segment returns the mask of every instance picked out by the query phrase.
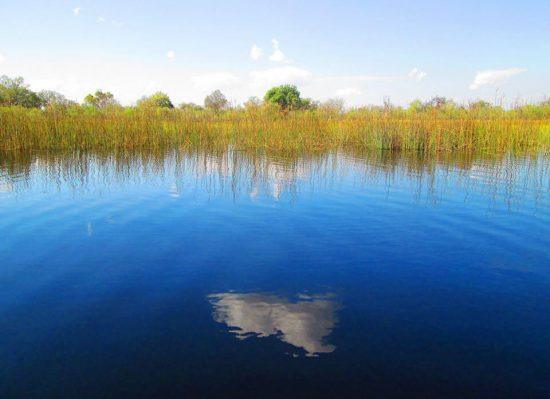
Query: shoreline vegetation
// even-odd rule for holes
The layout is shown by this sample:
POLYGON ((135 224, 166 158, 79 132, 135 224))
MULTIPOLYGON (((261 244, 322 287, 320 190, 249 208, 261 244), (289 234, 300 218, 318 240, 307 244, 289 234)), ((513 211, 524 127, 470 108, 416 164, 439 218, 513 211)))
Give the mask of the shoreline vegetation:
POLYGON ((11 79, 5 76, 0 78, 0 150, 32 150, 157 149, 167 147, 186 147, 225 148, 229 146, 242 150, 264 150, 282 152, 319 152, 338 149, 377 150, 404 150, 428 153, 463 151, 489 153, 547 151, 550 147, 550 100, 507 109, 481 101, 460 105, 439 96, 427 102, 415 101, 405 108, 386 103, 382 106, 372 106, 346 109, 342 100, 334 99, 321 102, 302 98, 296 86, 286 85, 271 88, 262 100, 252 98, 241 106, 231 106, 223 94, 217 90, 205 98, 204 106, 185 104, 175 107, 167 95, 159 92, 139 100, 135 107, 120 106, 111 93, 99 91, 86 97, 81 105, 73 102, 58 93, 49 91, 36 93, 30 90, 21 78, 11 79))

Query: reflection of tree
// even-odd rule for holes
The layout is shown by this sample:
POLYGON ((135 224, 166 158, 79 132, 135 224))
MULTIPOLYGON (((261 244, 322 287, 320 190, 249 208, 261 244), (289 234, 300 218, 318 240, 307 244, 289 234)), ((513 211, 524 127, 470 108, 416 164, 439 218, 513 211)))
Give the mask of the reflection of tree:
POLYGON ((209 296, 211 302, 214 307, 213 317, 217 322, 227 324, 239 339, 245 339, 252 335, 260 337, 277 336, 283 341, 306 351, 307 356, 315 356, 322 353, 330 353, 334 351, 335 347, 324 342, 325 338, 331 334, 337 320, 335 313, 338 305, 327 296, 301 297, 296 303, 274 295, 227 293, 222 293, 209 296))

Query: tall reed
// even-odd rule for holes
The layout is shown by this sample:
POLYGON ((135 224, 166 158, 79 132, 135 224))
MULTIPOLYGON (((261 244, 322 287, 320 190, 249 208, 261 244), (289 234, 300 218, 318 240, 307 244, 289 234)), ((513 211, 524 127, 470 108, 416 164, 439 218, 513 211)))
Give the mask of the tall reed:
POLYGON ((270 110, 234 110, 219 112, 181 110, 122 108, 99 110, 79 107, 59 110, 44 110, 7 107, 0 109, 0 150, 25 149, 122 149, 202 146, 212 148, 224 148, 231 144, 239 149, 263 149, 287 152, 322 151, 337 148, 411 150, 428 153, 458 151, 471 151, 492 153, 519 150, 547 150, 550 146, 550 117, 527 117, 510 111, 496 115, 482 116, 470 110, 454 116, 442 112, 412 112, 368 110, 349 112, 341 114, 321 111, 297 111, 284 114, 270 110))

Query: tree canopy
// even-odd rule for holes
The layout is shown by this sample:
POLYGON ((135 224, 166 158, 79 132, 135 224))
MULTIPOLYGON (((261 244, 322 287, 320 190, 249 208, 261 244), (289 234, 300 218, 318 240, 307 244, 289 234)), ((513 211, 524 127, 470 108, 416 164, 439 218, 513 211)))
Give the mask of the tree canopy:
POLYGON ((93 94, 88 94, 84 99, 84 105, 102 109, 110 107, 119 105, 118 101, 115 99, 113 94, 109 92, 105 92, 98 90, 93 94))
POLYGON ((281 85, 269 89, 265 95, 264 100, 267 102, 276 104, 280 106, 283 110, 295 109, 300 108, 301 102, 300 93, 296 86, 292 85, 281 85))
POLYGON ((157 92, 150 96, 145 96, 140 99, 137 103, 138 107, 157 108, 174 108, 174 106, 170 99, 168 95, 162 92, 157 92))
POLYGON ((184 110, 190 110, 195 111, 202 110, 203 108, 203 107, 197 104, 190 102, 191 103, 182 102, 178 107, 179 109, 184 110))
POLYGON ((308 109, 313 109, 317 107, 319 103, 307 98, 301 98, 301 94, 295 85, 286 84, 274 87, 268 90, 264 97, 264 101, 278 105, 281 109, 285 110, 308 109))
POLYGON ((0 77, 0 105, 7 106, 20 106, 28 108, 37 108, 42 106, 42 100, 36 93, 29 89, 28 85, 24 83, 24 79, 22 77, 10 78, 4 75, 0 77))
POLYGON ((44 107, 66 107, 76 105, 76 102, 68 99, 63 95, 55 91, 49 90, 43 90, 38 93, 38 97, 39 97, 41 101, 41 105, 44 107))
POLYGON ((229 103, 227 99, 223 93, 219 90, 216 90, 205 98, 204 103, 205 108, 211 109, 217 111, 223 110, 228 107, 229 103))

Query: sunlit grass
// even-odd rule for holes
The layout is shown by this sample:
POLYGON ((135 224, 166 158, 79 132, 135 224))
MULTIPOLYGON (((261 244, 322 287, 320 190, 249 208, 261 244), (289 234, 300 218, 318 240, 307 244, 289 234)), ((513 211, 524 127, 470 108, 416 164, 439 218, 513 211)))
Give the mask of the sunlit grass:
POLYGON ((286 152, 322 151, 344 148, 398 150, 413 150, 427 153, 456 151, 499 152, 550 148, 550 119, 543 117, 527 117, 511 112, 485 116, 468 110, 452 115, 441 112, 416 112, 365 110, 342 114, 319 111, 297 111, 284 114, 267 109, 249 110, 233 110, 222 112, 175 110, 141 110, 135 108, 100 110, 79 107, 61 110, 47 110, 0 107, 0 150, 25 149, 43 150, 48 149, 122 149, 178 147, 226 148, 229 144, 241 150, 268 150, 286 152))

